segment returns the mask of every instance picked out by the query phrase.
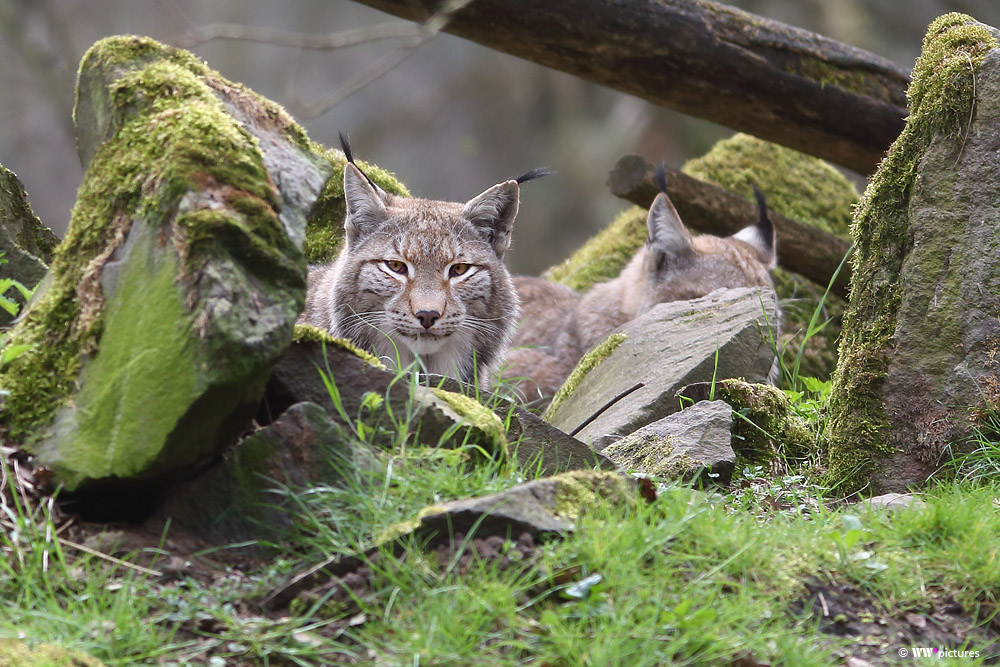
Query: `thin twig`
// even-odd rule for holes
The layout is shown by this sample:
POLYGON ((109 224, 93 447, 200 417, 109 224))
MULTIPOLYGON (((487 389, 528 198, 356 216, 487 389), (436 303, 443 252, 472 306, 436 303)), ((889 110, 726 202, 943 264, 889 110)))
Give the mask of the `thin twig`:
POLYGON ((175 38, 173 42, 183 48, 190 48, 213 40, 239 40, 285 47, 321 51, 335 50, 387 39, 410 39, 420 37, 423 33, 422 27, 400 22, 390 22, 332 33, 319 34, 315 33, 305 33, 231 23, 214 23, 198 27, 175 38))
POLYGON ((381 57, 377 61, 335 88, 329 93, 318 101, 311 103, 303 103, 296 115, 303 118, 310 119, 319 116, 328 111, 348 97, 361 90, 385 75, 409 57, 417 47, 423 43, 424 39, 418 39, 413 43, 400 47, 381 57))
POLYGON ((141 573, 147 574, 156 577, 163 577, 163 572, 125 561, 105 553, 71 541, 61 537, 56 537, 61 544, 88 554, 108 561, 121 566, 135 570, 141 573))
POLYGON ((621 392, 601 407, 576 428, 567 435, 574 436, 591 423, 612 406, 633 392, 645 386, 643 382, 639 382, 629 388, 621 392))
POLYGON ((332 109, 335 105, 379 79, 407 59, 417 48, 433 38, 444 29, 451 15, 468 5, 472 0, 452 0, 443 4, 440 10, 418 26, 416 31, 406 38, 404 44, 381 58, 376 62, 334 89, 319 101, 311 104, 302 104, 298 115, 307 118, 314 118, 332 109))

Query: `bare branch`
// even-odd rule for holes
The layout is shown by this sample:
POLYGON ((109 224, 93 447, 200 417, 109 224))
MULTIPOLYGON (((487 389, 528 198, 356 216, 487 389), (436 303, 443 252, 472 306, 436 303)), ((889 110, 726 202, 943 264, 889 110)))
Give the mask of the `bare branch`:
MULTIPOLYGON (((706 119, 838 163, 865 174, 872 171, 903 126, 909 70, 885 59, 825 37, 747 13, 722 4, 700 0, 653 1, 649 0, 561 0, 552 3, 533 0, 479 0, 449 17, 446 32, 700 118, 706 119)), ((424 21, 438 6, 437 0, 357 0, 362 3, 413 21, 424 21)))
POLYGON ((423 27, 405 23, 391 22, 333 33, 319 34, 304 33, 230 23, 215 23, 202 26, 186 32, 174 39, 173 43, 180 47, 189 49, 204 43, 216 40, 236 40, 267 44, 284 47, 311 50, 335 50, 383 40, 400 39, 411 39, 423 35, 423 27))

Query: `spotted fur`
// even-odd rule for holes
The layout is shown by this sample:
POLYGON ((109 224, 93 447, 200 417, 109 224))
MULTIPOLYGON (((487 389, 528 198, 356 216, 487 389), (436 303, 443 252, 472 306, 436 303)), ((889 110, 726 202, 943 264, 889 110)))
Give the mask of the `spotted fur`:
POLYGON ((647 215, 647 241, 615 279, 596 285, 582 295, 566 287, 537 278, 517 277, 514 283, 522 301, 522 323, 517 331, 504 373, 509 378, 522 378, 520 388, 527 398, 551 397, 568 376, 583 355, 622 325, 663 302, 698 298, 723 287, 774 287, 769 271, 775 267, 775 235, 762 194, 758 196, 759 220, 730 237, 719 237, 706 234, 693 236, 683 224, 667 194, 665 180, 647 215))

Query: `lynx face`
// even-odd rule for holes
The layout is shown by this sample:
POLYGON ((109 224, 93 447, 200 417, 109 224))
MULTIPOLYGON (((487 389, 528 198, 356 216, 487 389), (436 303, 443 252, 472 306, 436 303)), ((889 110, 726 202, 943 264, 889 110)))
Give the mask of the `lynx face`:
POLYGON ((706 234, 693 237, 685 226, 665 193, 659 193, 647 214, 647 241, 616 279, 595 286, 583 297, 578 307, 578 321, 584 345, 588 347, 599 342, 617 327, 646 312, 659 303, 702 297, 719 288, 752 287, 774 288, 770 272, 776 262, 774 227, 768 217, 762 196, 758 196, 760 220, 731 236, 719 237, 706 234))
POLYGON ((775 265, 775 234, 762 197, 758 194, 759 221, 730 236, 690 235, 665 192, 656 197, 647 215, 647 241, 615 279, 594 286, 583 295, 539 278, 517 277, 516 285, 523 301, 523 322, 518 330, 505 372, 508 377, 522 377, 521 389, 527 398, 552 397, 583 355, 622 325, 664 302, 698 298, 724 287, 773 287, 770 271, 775 265))
POLYGON ((693 237, 685 226, 665 193, 660 193, 651 206, 647 219, 648 241, 633 262, 642 266, 636 281, 636 314, 642 314, 661 302, 698 298, 718 288, 753 287, 773 287, 770 271, 776 264, 774 230, 762 203, 760 221, 729 237, 719 237, 705 234, 693 237))
POLYGON ((393 366, 397 360, 405 366, 418 359, 424 371, 485 385, 507 347, 517 320, 518 300, 502 258, 510 243, 510 233, 518 205, 518 185, 516 180, 498 184, 465 204, 397 197, 383 191, 368 180, 353 164, 347 163, 344 174, 344 188, 347 205, 344 248, 334 264, 314 270, 304 321, 328 328, 333 335, 348 338, 360 346, 373 350, 393 366))

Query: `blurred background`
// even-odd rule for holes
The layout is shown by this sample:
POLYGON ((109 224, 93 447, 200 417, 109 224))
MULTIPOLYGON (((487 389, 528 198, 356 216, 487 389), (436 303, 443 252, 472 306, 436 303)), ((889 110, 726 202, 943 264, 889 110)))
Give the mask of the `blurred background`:
MULTIPOLYGON (((551 166, 558 174, 524 186, 510 263, 516 272, 534 274, 559 261, 626 207, 604 187, 607 173, 621 155, 634 152, 676 168, 733 132, 442 33, 372 83, 354 92, 352 82, 397 47, 391 40, 332 51, 312 51, 244 41, 216 40, 192 47, 211 67, 285 106, 318 142, 335 146, 339 130, 350 134, 356 154, 396 173, 415 196, 465 201, 495 183, 537 166, 551 166), (346 97, 321 114, 311 113, 329 95, 346 97)), ((221 22, 308 33, 326 33, 401 21, 346 0, 0 0, 0 163, 19 175, 41 220, 60 235, 64 233, 82 173, 76 152, 72 116, 76 67, 87 48, 102 36, 127 33, 146 35, 174 45, 186 44, 198 28, 221 22)), ((1000 25, 1000 1, 987 0, 742 0, 731 3, 751 12, 820 33, 873 52, 910 67, 918 54, 924 29, 937 15, 961 10, 990 25, 1000 25)))

